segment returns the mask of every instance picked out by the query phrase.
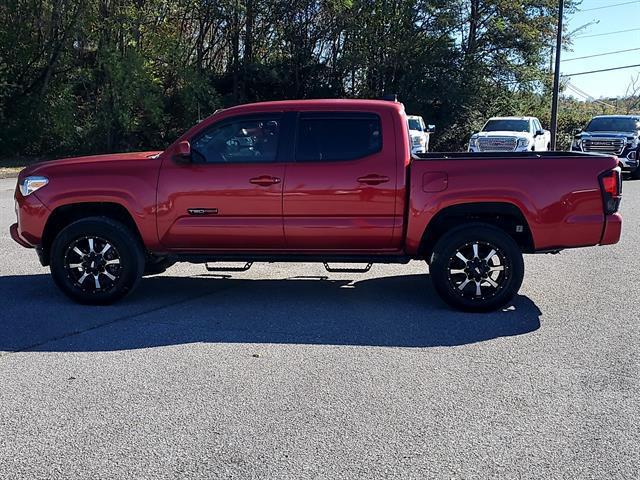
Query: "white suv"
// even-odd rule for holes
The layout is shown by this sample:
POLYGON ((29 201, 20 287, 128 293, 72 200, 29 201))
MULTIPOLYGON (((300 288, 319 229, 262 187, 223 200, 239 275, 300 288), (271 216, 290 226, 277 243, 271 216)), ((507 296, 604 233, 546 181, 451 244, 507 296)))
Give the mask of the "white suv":
POLYGON ((421 153, 425 153, 429 151, 429 141, 430 133, 434 132, 435 126, 431 125, 426 126, 422 116, 408 115, 407 116, 408 125, 411 142, 411 148, 412 154, 421 153))
POLYGON ((548 151, 550 147, 550 132, 542 128, 540 121, 534 117, 493 117, 487 121, 481 131, 472 135, 469 142, 468 152, 474 152, 548 151))

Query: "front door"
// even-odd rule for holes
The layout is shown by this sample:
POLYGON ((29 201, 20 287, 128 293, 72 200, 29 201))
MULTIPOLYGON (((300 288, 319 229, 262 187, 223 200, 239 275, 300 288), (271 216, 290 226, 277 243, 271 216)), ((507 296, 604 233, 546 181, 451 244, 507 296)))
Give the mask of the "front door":
POLYGON ((178 163, 169 158, 164 159, 158 185, 158 232, 161 243, 170 249, 202 251, 212 249, 222 249, 226 251, 254 249, 258 250, 283 248, 282 197, 284 178, 284 164, 279 162, 278 150, 282 125, 282 114, 260 114, 251 116, 234 117, 220 121, 191 139, 192 161, 186 164, 178 163))

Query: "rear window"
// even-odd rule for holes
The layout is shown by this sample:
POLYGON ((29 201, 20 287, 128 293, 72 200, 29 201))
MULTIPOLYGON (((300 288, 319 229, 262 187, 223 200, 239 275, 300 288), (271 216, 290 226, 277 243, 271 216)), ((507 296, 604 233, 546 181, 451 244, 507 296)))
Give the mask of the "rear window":
POLYGON ((335 161, 352 160, 368 156, 381 151, 382 144, 379 116, 372 114, 304 114, 300 116, 296 146, 296 161, 301 162, 335 161))

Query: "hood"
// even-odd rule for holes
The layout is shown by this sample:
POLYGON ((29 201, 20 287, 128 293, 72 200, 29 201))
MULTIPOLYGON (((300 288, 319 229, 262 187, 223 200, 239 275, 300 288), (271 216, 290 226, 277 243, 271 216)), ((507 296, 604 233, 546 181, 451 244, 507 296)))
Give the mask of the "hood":
POLYGON ((96 155, 65 158, 37 163, 26 168, 21 173, 20 177, 36 174, 50 167, 54 167, 70 165, 84 164, 88 164, 100 162, 144 161, 155 159, 163 151, 147 151, 143 152, 136 152, 96 155))
POLYGON ((578 136, 583 137, 609 137, 607 138, 616 137, 638 137, 638 132, 634 131, 625 132, 615 131, 603 131, 593 132, 583 131, 578 134, 578 136))
POLYGON ((427 133, 419 130, 413 130, 409 129, 409 134, 413 137, 417 137, 422 136, 426 134, 427 133))
POLYGON ((474 134, 474 137, 480 138, 493 137, 529 137, 532 135, 528 132, 504 131, 498 131, 484 132, 485 131, 474 134))

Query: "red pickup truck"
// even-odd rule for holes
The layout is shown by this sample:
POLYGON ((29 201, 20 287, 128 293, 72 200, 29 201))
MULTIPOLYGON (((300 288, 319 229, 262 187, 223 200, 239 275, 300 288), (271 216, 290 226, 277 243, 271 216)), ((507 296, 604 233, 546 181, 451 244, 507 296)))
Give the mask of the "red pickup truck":
POLYGON ((621 216, 617 213, 621 197, 621 179, 616 157, 565 152, 424 154, 412 157, 406 117, 402 103, 379 100, 310 100, 273 102, 244 105, 220 111, 189 130, 165 151, 91 156, 46 162, 27 168, 20 174, 15 194, 18 222, 10 227, 12 238, 25 247, 35 247, 44 266, 49 265, 55 282, 65 294, 79 302, 101 304, 117 300, 133 289, 143 275, 159 273, 178 260, 198 263, 244 261, 247 268, 255 261, 304 261, 329 263, 406 263, 412 259, 426 260, 435 289, 449 305, 476 312, 499 308, 512 299, 522 283, 524 268, 522 253, 554 252, 560 249, 617 243, 621 233, 621 216))

